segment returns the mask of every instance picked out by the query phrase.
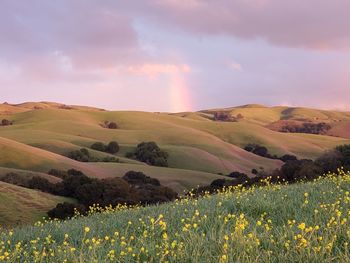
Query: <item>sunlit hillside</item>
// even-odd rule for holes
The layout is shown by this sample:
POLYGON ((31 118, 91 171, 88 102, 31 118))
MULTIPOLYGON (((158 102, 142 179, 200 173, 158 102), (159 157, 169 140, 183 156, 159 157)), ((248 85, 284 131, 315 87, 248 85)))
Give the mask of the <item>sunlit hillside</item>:
MULTIPOLYGON (((74 168, 80 170, 93 177, 102 177, 121 176, 128 170, 142 171, 179 191, 193 187, 210 183, 213 179, 220 178, 219 173, 226 174, 236 170, 249 174, 253 168, 262 168, 266 171, 271 171, 281 166, 281 161, 264 158, 241 149, 247 144, 256 143, 266 147, 274 155, 292 154, 302 158, 316 158, 325 151, 338 145, 350 142, 348 127, 350 120, 350 113, 335 112, 303 108, 269 107, 258 105, 248 105, 226 109, 207 110, 199 112, 165 113, 110 111, 88 107, 70 106, 54 103, 40 102, 42 103, 25 103, 16 105, 0 104, 0 118, 13 121, 13 125, 0 127, 0 147, 2 153, 0 157, 0 167, 12 168, 45 173, 52 168, 65 169, 74 168), (84 147, 88 148, 96 141, 108 142, 115 139, 122 148, 117 155, 120 163, 84 163, 69 159, 65 155, 70 151, 84 147), (156 141, 169 155, 169 168, 150 167, 140 162, 126 158, 125 153, 131 150, 141 141, 156 141), (273 130, 269 125, 282 120, 301 120, 329 122, 332 127, 325 135, 294 133, 284 133, 273 130), (241 119, 235 122, 213 121, 214 112, 227 112, 233 116, 242 115, 241 119), (106 120, 118 123, 118 129, 112 130, 101 127, 106 120)), ((111 155, 91 150, 95 156, 109 156, 111 155)))

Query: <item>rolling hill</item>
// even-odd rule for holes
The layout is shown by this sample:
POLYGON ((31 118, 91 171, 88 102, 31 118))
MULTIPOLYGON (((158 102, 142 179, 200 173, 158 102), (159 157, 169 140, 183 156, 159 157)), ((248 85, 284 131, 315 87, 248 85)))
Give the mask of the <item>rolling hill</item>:
MULTIPOLYGON (((279 167, 283 164, 280 160, 264 158, 243 150, 244 146, 250 143, 255 143, 267 147, 270 153, 275 155, 292 154, 300 158, 316 158, 324 152, 338 145, 350 143, 350 113, 302 108, 276 107, 267 107, 260 105, 247 105, 229 108, 205 110, 197 112, 167 113, 160 113, 129 111, 108 111, 96 108, 45 102, 30 102, 19 104, 0 104, 0 120, 5 119, 12 121, 14 125, 0 126, 0 177, 12 172, 25 176, 39 175, 52 180, 58 180, 46 173, 51 169, 77 169, 92 177, 100 178, 113 177, 120 177, 130 170, 141 171, 149 176, 159 179, 162 184, 180 192, 202 185, 209 185, 214 179, 225 178, 220 174, 227 174, 233 171, 238 171, 250 174, 253 168, 271 171, 279 167), (91 162, 87 163, 75 161, 66 157, 68 152, 84 147, 88 148, 95 142, 100 141, 106 143, 115 139, 120 145, 120 150, 116 157, 120 159, 118 163, 91 162), (154 141, 169 154, 169 168, 150 166, 135 160, 126 158, 125 154, 142 141, 154 141), (280 121, 317 123, 324 122, 330 125, 330 129, 324 134, 284 133, 278 131, 280 121), (219 113, 224 113, 230 116, 240 116, 239 120, 233 122, 217 121, 214 116, 219 113), (118 129, 105 129, 102 124, 106 121, 112 121, 118 123, 118 129)), ((2 190, 3 200, 10 200, 12 193, 24 190, 16 187, 9 191, 2 190)), ((95 157, 112 157, 110 154, 90 150, 95 157)), ((52 202, 60 199, 50 198, 52 202)))
POLYGON ((2 182, 0 182, 0 226, 4 227, 32 223, 42 219, 42 218, 46 216, 47 211, 55 207, 57 203, 67 201, 73 202, 68 198, 60 197, 37 191, 25 188, 2 182))

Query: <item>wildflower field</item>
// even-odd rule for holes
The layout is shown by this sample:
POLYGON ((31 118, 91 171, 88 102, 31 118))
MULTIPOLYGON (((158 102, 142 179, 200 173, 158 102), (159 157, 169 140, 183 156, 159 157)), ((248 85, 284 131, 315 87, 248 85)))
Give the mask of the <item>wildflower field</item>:
POLYGON ((289 185, 271 185, 267 180, 263 186, 246 189, 238 188, 228 189, 217 195, 206 196, 197 200, 189 198, 158 206, 146 207, 107 209, 103 212, 92 212, 90 216, 75 218, 65 222, 51 221, 11 230, 2 230, 0 236, 0 261, 11 262, 350 262, 349 240, 350 236, 350 174, 340 171, 338 175, 332 174, 312 182, 289 185))

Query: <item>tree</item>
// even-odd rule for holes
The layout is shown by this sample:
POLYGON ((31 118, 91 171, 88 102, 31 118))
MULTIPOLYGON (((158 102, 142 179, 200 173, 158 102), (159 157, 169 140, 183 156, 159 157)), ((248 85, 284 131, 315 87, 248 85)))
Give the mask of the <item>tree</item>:
POLYGON ((3 126, 7 126, 12 125, 12 122, 6 119, 4 119, 1 121, 1 125, 3 126))
POLYGON ((101 152, 105 152, 107 148, 107 147, 104 143, 100 142, 94 142, 96 143, 92 144, 90 148, 94 150, 101 151, 101 152))
POLYGON ((48 210, 48 215, 50 218, 65 219, 73 217, 75 215, 75 211, 79 212, 79 213, 83 214, 86 212, 84 206, 78 204, 74 204, 65 202, 64 203, 60 203, 53 209, 49 211, 48 210))
POLYGON ((350 170, 350 144, 346 144, 348 145, 341 145, 337 147, 336 146, 336 150, 340 155, 340 160, 342 165, 345 169, 350 170))
POLYGON ((46 179, 39 176, 33 176, 28 182, 28 188, 35 189, 37 189, 43 192, 52 193, 53 193, 53 188, 54 190, 55 185, 51 183, 46 179))
POLYGON ((63 179, 68 175, 67 171, 55 169, 50 169, 52 170, 49 170, 48 174, 59 178, 63 179))
POLYGON ((87 162, 91 161, 91 159, 90 154, 88 150, 84 148, 81 148, 83 149, 73 151, 68 153, 67 157, 81 162, 87 162))
POLYGON ((244 147, 244 148, 246 151, 251 152, 257 155, 267 158, 273 158, 269 153, 267 148, 263 146, 256 144, 249 144, 244 147))
POLYGON ((295 160, 297 160, 297 157, 293 155, 286 154, 284 155, 279 158, 277 158, 284 162, 295 160))
POLYGON ((112 141, 107 145, 106 150, 106 152, 113 154, 114 154, 118 152, 120 148, 118 143, 116 141, 112 141))
POLYGON ((335 150, 333 150, 325 153, 321 156, 315 160, 315 164, 323 168, 323 173, 332 172, 336 172, 338 168, 340 168, 342 165, 342 157, 341 153, 335 150))
POLYGON ((245 173, 237 172, 239 171, 235 171, 231 173, 227 176, 237 180, 238 182, 242 183, 249 180, 249 178, 245 173))
POLYGON ((102 182, 98 180, 94 180, 88 183, 82 184, 76 188, 75 193, 75 198, 81 203, 87 206, 90 206, 94 204, 100 204, 103 202, 103 198, 104 186, 102 182))
POLYGON ((131 154, 127 154, 127 156, 133 157, 142 162, 144 162, 150 165, 166 167, 168 166, 167 157, 168 159, 168 153, 160 149, 158 145, 154 142, 143 142, 138 145, 137 146, 136 151, 131 154))
POLYGON ((110 129, 117 129, 118 127, 118 125, 114 122, 109 122, 108 126, 106 126, 110 129))

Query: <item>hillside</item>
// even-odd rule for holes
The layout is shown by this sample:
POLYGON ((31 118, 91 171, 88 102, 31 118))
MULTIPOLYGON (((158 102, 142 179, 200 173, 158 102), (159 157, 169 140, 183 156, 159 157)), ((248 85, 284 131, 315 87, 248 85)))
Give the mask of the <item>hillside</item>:
POLYGON ((59 197, 48 194, 42 192, 20 187, 2 182, 0 182, 0 226, 4 227, 8 226, 12 227, 19 224, 30 224, 37 221, 42 220, 42 218, 46 216, 47 211, 55 207, 57 203, 67 201, 73 202, 67 198, 59 197))
MULTIPOLYGON (((247 105, 238 107, 172 114, 164 113, 109 111, 90 107, 76 106, 45 102, 38 103, 25 103, 14 105, 0 104, 0 119, 7 119, 13 121, 13 125, 0 127, 0 167, 13 168, 44 173, 52 168, 63 169, 76 168, 93 177, 121 176, 130 169, 147 172, 150 176, 158 178, 163 184, 174 187, 178 191, 209 183, 219 177, 218 173, 227 174, 233 171, 240 171, 249 174, 253 168, 262 168, 266 171, 271 171, 281 166, 282 162, 257 156, 242 149, 246 144, 255 143, 266 146, 272 155, 293 154, 300 158, 316 158, 325 151, 341 144, 349 143, 350 132, 347 128, 350 122, 350 113, 300 108, 276 107, 267 107, 260 105, 247 105), (86 147, 97 141, 108 142, 115 139, 122 148, 117 155, 120 163, 82 163, 69 159, 64 156, 70 151, 86 147), (125 154, 142 141, 155 141, 169 153, 169 168, 150 167, 137 161, 125 158, 125 154), (329 123, 333 127, 325 134, 283 133, 272 129, 269 125, 284 120, 294 120, 323 121, 329 123), (226 112, 233 116, 242 115, 241 119, 236 122, 213 121, 213 116, 218 112, 226 112), (115 121, 120 128, 113 130, 100 126, 106 121, 115 121)), ((92 151, 94 156, 109 156, 100 152, 92 151)))
POLYGON ((311 182, 288 185, 270 185, 246 189, 236 189, 196 200, 187 199, 163 205, 148 207, 107 211, 101 214, 93 214, 87 217, 80 217, 64 222, 52 222, 42 225, 17 228, 10 233, 5 231, 0 234, 0 242, 5 245, 0 251, 0 259, 17 260, 23 259, 44 262, 69 260, 73 261, 159 262, 258 262, 291 262, 349 262, 349 250, 350 204, 349 199, 350 183, 350 175, 341 172, 340 176, 334 175, 311 182))

